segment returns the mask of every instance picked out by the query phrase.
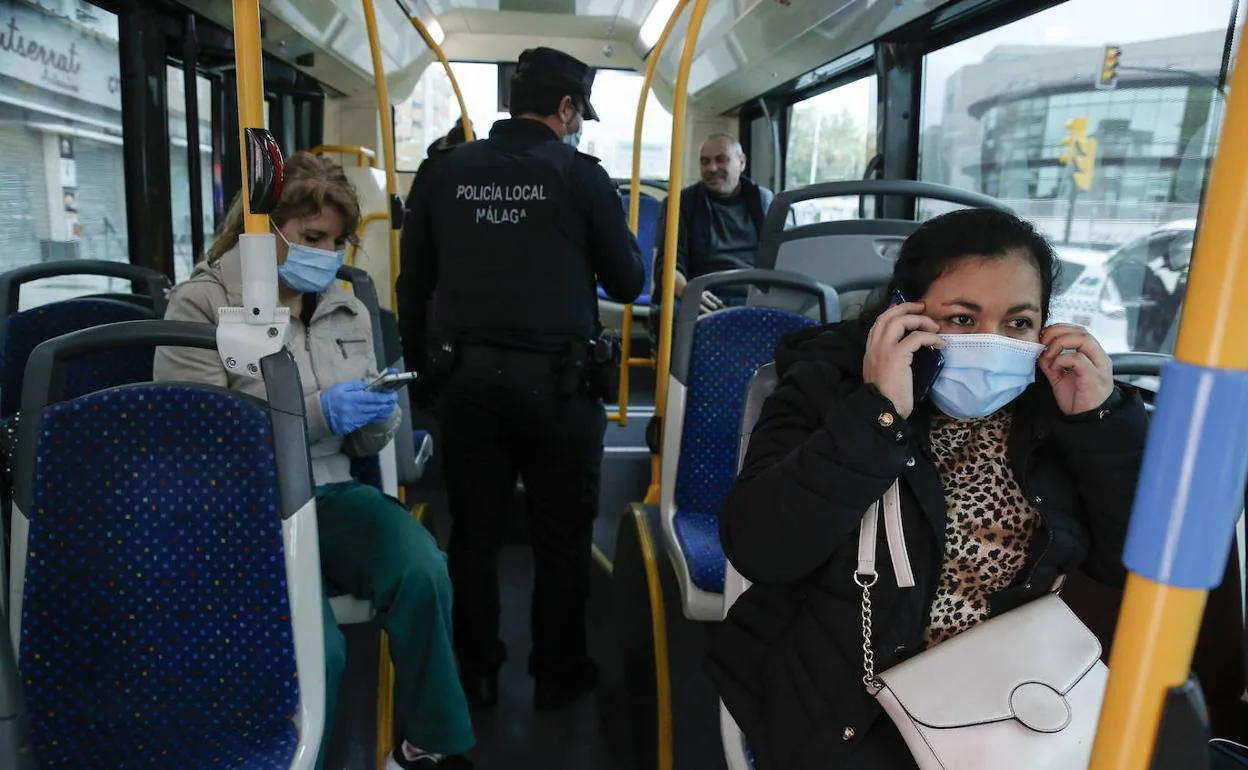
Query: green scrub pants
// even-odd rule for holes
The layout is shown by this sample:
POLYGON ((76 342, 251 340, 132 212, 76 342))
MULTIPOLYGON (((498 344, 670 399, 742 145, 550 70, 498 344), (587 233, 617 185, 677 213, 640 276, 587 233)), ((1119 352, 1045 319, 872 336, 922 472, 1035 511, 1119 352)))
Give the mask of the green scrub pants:
MULTIPOLYGON (((395 672, 395 722, 403 739, 422 750, 450 755, 466 752, 475 742, 467 702, 458 677, 452 642, 452 590, 447 571, 446 557, 425 527, 413 518, 402 502, 358 481, 319 486, 316 491, 321 568, 327 586, 373 602, 384 622, 395 672)), ((346 662, 346 641, 325 598, 324 611, 327 693, 326 730, 316 768, 322 769, 334 719, 335 707, 346 662)))

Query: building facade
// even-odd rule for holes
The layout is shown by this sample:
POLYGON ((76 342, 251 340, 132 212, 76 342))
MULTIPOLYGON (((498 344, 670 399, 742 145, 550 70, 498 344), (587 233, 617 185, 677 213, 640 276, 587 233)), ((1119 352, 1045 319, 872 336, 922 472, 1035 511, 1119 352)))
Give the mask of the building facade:
POLYGON ((80 0, 0 1, 0 158, 0 240, 7 246, 0 254, 0 271, 45 260, 77 257, 123 261, 129 260, 122 151, 121 102, 116 17, 80 0))
POLYGON ((978 62, 955 71, 947 82, 941 124, 926 129, 923 178, 996 196, 1053 233, 1062 233, 1067 214, 1072 214, 1071 243, 1116 244, 1145 226, 1197 216, 1202 188, 1215 152, 1225 99, 1218 88, 1226 31, 1215 31, 1125 44, 1116 88, 1101 90, 1094 86, 1105 48, 1101 47, 999 45, 978 62), (1091 189, 1073 191, 1069 167, 1062 164, 1068 120, 1086 118, 1089 136, 1098 142, 1091 189))

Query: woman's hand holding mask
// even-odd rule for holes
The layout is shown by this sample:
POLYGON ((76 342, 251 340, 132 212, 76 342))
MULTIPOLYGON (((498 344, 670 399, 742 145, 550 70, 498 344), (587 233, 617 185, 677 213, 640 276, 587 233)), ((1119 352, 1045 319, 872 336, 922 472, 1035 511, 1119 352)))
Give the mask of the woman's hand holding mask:
POLYGON ((879 317, 869 332, 863 366, 865 382, 874 386, 891 402, 902 417, 908 418, 914 407, 914 390, 912 368, 914 354, 923 346, 942 348, 945 344, 938 334, 940 327, 935 321, 921 314, 924 309, 923 302, 907 302, 891 307, 879 317))
POLYGON ((1049 381, 1060 409, 1067 416, 1078 414, 1098 408, 1112 395, 1114 387, 1111 360, 1096 340, 1085 328, 1064 324, 1057 324, 1041 330, 1040 342, 1048 347, 1040 356, 1038 365, 1049 381))

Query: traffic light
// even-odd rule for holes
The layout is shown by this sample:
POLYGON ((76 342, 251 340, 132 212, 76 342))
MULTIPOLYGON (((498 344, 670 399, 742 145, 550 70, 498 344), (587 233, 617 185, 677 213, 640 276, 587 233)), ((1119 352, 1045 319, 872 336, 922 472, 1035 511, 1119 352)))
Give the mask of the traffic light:
POLYGON ((1115 88, 1117 84, 1119 67, 1122 54, 1122 47, 1113 45, 1107 45, 1104 50, 1101 64, 1095 84, 1096 88, 1102 90, 1110 90, 1115 88))
POLYGON ((1088 121, 1086 117, 1077 117, 1066 122, 1067 134, 1062 143, 1066 148, 1058 158, 1060 164, 1064 166, 1072 166, 1072 179, 1079 189, 1086 191, 1091 189, 1094 178, 1094 167, 1097 149, 1097 140, 1091 138, 1087 135, 1088 121))

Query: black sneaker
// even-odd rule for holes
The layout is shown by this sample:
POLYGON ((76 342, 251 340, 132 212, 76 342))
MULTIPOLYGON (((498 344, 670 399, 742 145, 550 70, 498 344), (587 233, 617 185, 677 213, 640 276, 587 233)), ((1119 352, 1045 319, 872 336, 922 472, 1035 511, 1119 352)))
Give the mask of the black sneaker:
POLYGON ((401 746, 395 749, 387 759, 386 770, 473 770, 473 763, 463 755, 447 756, 436 754, 423 754, 415 759, 407 759, 401 746))

